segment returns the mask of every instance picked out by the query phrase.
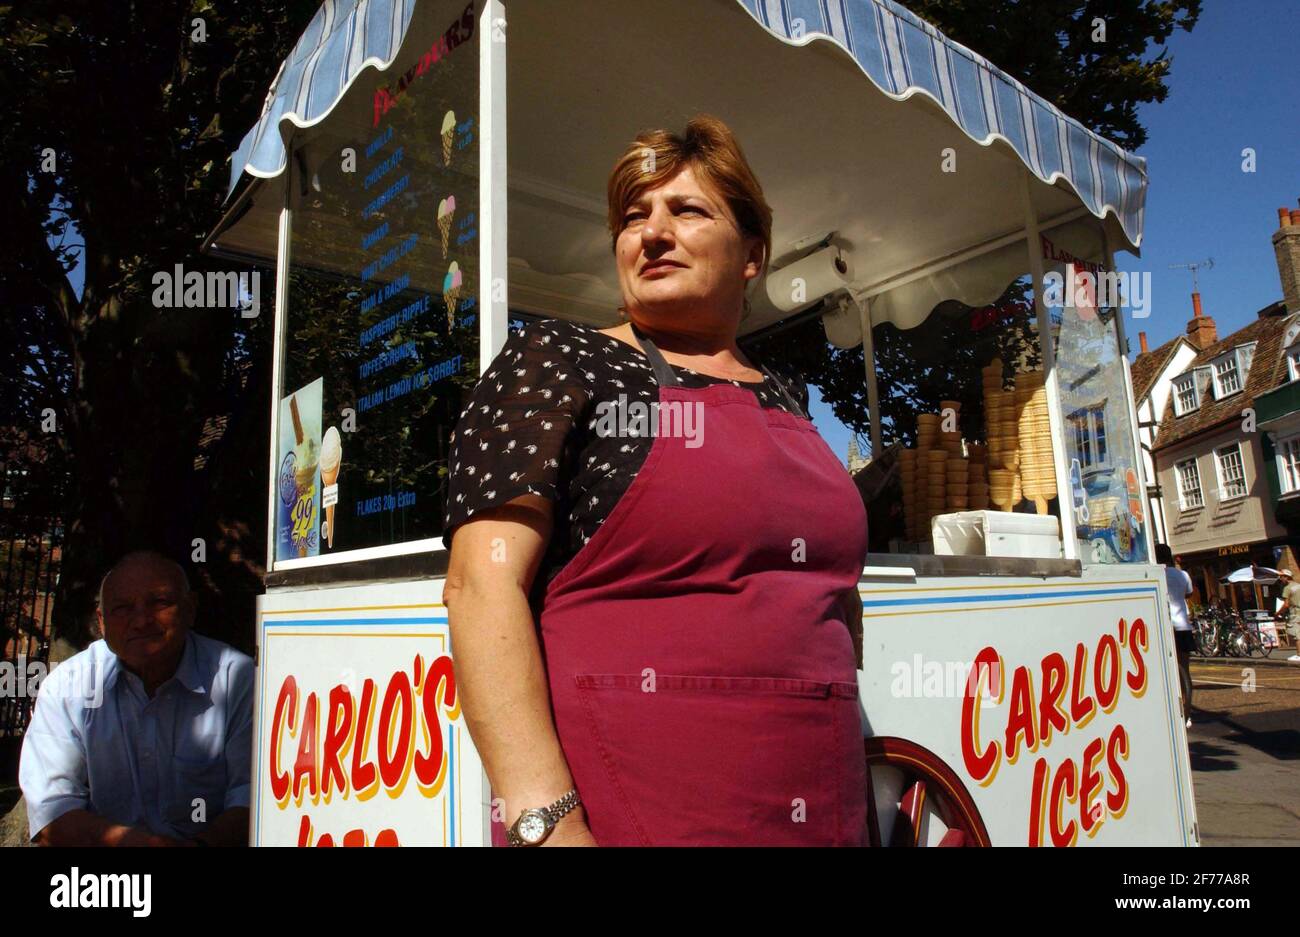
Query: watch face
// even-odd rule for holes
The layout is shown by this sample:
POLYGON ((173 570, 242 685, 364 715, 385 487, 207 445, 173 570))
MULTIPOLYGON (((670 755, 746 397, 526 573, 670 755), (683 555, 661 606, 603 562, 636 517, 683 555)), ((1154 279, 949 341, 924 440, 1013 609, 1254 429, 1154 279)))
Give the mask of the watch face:
POLYGON ((520 819, 518 825, 518 835, 527 843, 538 843, 543 839, 547 831, 547 825, 544 815, 539 811, 526 811, 520 819))

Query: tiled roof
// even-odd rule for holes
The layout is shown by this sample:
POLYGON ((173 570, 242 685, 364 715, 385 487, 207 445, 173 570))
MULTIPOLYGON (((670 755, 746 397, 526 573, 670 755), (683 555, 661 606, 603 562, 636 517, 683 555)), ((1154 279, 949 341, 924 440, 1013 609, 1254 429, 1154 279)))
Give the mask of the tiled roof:
POLYGON ((1154 384, 1179 344, 1183 340, 1182 336, 1177 336, 1153 350, 1138 355, 1131 367, 1131 373, 1135 401, 1138 405, 1150 392, 1154 384))
POLYGON ((1257 342, 1244 390, 1222 399, 1205 399, 1209 396, 1204 394, 1201 405, 1197 410, 1180 417, 1175 415, 1173 404, 1167 407, 1157 435, 1156 451, 1167 449, 1199 433, 1230 422, 1242 420, 1242 411, 1252 405, 1255 397, 1279 385, 1286 373, 1281 347, 1288 318, 1280 301, 1261 311, 1256 319, 1243 328, 1227 336, 1200 352, 1186 370, 1205 365, 1213 359, 1239 345, 1257 342))

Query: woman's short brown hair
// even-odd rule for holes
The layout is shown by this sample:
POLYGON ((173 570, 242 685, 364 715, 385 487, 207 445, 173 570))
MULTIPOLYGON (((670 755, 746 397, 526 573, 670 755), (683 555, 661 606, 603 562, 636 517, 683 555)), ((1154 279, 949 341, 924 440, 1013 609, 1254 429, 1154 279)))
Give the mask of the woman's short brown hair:
POLYGON ((615 250, 628 207, 644 192, 663 184, 688 164, 726 202, 744 235, 760 238, 764 249, 764 265, 770 259, 772 211, 765 199, 760 185, 730 128, 717 117, 699 115, 688 122, 682 135, 661 129, 641 132, 615 164, 607 185, 608 225, 615 250))

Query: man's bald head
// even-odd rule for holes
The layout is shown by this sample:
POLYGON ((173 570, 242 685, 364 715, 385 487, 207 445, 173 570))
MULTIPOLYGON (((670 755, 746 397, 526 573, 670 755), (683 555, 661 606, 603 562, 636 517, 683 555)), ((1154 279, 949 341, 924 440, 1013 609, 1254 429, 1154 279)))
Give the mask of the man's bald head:
POLYGON ((149 694, 175 672, 183 653, 194 618, 195 606, 184 570, 172 560, 154 551, 135 551, 121 558, 101 582, 99 618, 107 646, 127 668, 142 679, 149 694))
POLYGON ((176 587, 179 595, 188 595, 190 591, 188 578, 183 568, 173 560, 156 551, 150 550, 137 550, 126 554, 118 560, 101 581, 98 593, 98 607, 103 610, 106 590, 112 577, 118 572, 142 567, 151 568, 168 577, 176 587))

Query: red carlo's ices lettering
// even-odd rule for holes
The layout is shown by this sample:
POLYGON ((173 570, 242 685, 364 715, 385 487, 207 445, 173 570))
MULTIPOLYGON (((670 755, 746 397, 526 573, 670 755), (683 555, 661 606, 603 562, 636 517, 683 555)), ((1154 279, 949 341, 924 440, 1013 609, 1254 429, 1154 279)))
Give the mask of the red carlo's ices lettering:
MULTIPOLYGON (((368 835, 363 829, 354 829, 344 834, 342 843, 343 847, 364 847, 372 845, 376 847, 393 847, 401 845, 394 829, 385 829, 378 832, 372 844, 368 835)), ((297 846, 302 847, 331 847, 335 846, 334 837, 329 833, 322 833, 317 836, 309 818, 305 813, 301 818, 297 846)))
MULTIPOLYGON (((1119 620, 1115 634, 1103 633, 1091 650, 1081 642, 1072 651, 1072 665, 1059 651, 1046 654, 1035 668, 1021 664, 1011 673, 1009 698, 1000 732, 980 731, 981 703, 985 699, 1001 704, 1006 688, 1003 659, 995 647, 984 647, 975 657, 962 708, 961 747, 964 766, 971 778, 984 787, 992 783, 1002 762, 1014 765, 1023 750, 1037 755, 1057 737, 1084 729, 1097 715, 1113 713, 1124 689, 1135 699, 1145 695, 1149 673, 1143 656, 1149 650, 1149 630, 1143 620, 1119 620), (1037 693, 1033 677, 1035 669, 1042 675, 1037 693)), ((1129 732, 1121 722, 1088 742, 1079 761, 1068 757, 1053 770, 1044 754, 1034 759, 1029 820, 1029 845, 1075 845, 1080 834, 1093 838, 1107 819, 1121 818, 1127 809, 1129 789, 1123 766, 1129 755, 1129 732)))
MULTIPOLYGON (((460 710, 451 658, 443 654, 426 666, 423 656, 415 656, 411 669, 394 672, 388 679, 381 697, 374 679, 363 680, 358 697, 347 684, 336 685, 323 695, 310 691, 303 700, 296 677, 285 677, 276 699, 267 755, 270 788, 278 809, 287 810, 291 797, 296 805, 330 803, 333 797, 367 801, 382 789, 391 799, 401 797, 412 774, 421 797, 437 798, 447 781, 448 762, 443 727, 460 718, 460 710), (283 758, 285 750, 297 751, 290 769, 283 758)), ((309 845, 313 838, 310 819, 304 814, 300 828, 299 845, 309 845)), ((366 833, 357 829, 344 836, 344 845, 365 845, 366 833)), ((396 835, 389 829, 376 835, 374 845, 396 845, 396 835)), ((334 839, 327 833, 315 838, 317 845, 331 845, 334 839)))

